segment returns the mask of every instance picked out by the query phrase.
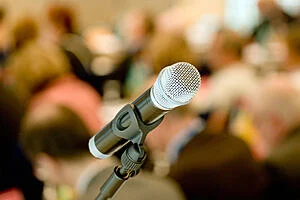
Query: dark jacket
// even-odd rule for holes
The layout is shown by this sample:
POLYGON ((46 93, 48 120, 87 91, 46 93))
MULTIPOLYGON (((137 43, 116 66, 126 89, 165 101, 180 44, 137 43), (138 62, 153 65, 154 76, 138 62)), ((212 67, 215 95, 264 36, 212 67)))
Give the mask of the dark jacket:
POLYGON ((266 178, 262 167, 252 159, 252 156, 246 144, 241 140, 231 135, 221 133, 217 134, 200 133, 193 138, 185 147, 179 156, 178 162, 171 167, 171 175, 181 186, 188 200, 189 199, 260 199, 266 183, 266 178))
POLYGON ((299 128, 289 134, 289 135, 283 143, 275 149, 267 159, 266 164, 269 173, 270 179, 270 185, 267 194, 267 198, 290 199, 300 199, 300 128, 299 128))

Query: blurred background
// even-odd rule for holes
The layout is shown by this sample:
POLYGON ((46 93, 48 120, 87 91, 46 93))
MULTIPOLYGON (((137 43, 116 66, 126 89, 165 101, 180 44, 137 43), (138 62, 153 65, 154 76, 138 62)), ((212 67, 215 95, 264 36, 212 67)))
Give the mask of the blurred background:
MULTIPOLYGON (((139 1, 135 0, 117 1, 101 1, 91 0, 87 2, 83 2, 78 0, 62 0, 58 2, 69 4, 76 8, 76 13, 79 17, 80 25, 83 30, 91 26, 106 24, 113 24, 128 10, 136 8, 145 8, 155 14, 159 14, 168 9, 175 7, 183 9, 187 6, 193 7, 190 12, 194 12, 194 18, 190 20, 195 20, 205 15, 210 15, 223 21, 224 20, 226 24, 238 30, 245 28, 248 30, 258 23, 259 19, 259 11, 257 5, 257 0, 245 0, 241 1, 231 0, 217 0, 206 2, 208 1, 196 0, 172 0, 160 1, 156 0, 152 1, 139 1)), ((28 13, 38 16, 43 13, 45 6, 52 2, 53 4, 53 0, 43 0, 39 1, 29 0, 1 0, 1 4, 10 10, 10 18, 19 17, 21 14, 28 13)), ((276 0, 277 3, 287 12, 295 14, 299 11, 299 3, 295 0, 276 0)))
POLYGON ((275 198, 300 199, 300 4, 299 0, 112 0, 60 0, 0 0, 0 97, 1 129, 0 200, 56 200, 95 199, 101 186, 120 160, 121 151, 111 158, 101 160, 93 158, 88 149, 88 140, 106 125, 124 105, 131 102, 152 86, 162 68, 178 62, 188 62, 194 65, 201 74, 201 88, 188 105, 175 109, 166 115, 162 123, 147 136, 145 144, 148 156, 141 173, 127 182, 114 199, 270 199, 275 198))

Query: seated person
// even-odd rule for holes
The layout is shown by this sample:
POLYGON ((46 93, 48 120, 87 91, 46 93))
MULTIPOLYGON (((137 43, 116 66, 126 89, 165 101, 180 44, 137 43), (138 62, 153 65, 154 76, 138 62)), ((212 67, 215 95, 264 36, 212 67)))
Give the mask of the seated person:
POLYGON ((210 119, 208 119, 205 130, 193 137, 186 146, 184 146, 178 156, 177 162, 172 165, 170 175, 173 178, 180 184, 188 200, 189 199, 240 199, 244 198, 256 199, 262 197, 265 186, 267 180, 264 171, 260 165, 255 162, 246 143, 240 139, 225 132, 216 129, 216 127, 211 127, 210 119))
MULTIPOLYGON (((55 104, 45 104, 36 107, 26 115, 22 128, 21 142, 25 151, 30 158, 34 166, 35 174, 39 179, 52 184, 62 184, 71 186, 77 194, 78 199, 95 199, 99 192, 99 188, 103 184, 113 171, 114 166, 119 162, 114 158, 109 158, 102 160, 97 160, 90 155, 88 148, 88 143, 90 136, 89 130, 86 127, 83 122, 77 115, 67 108, 63 106, 55 104)), ((117 192, 114 199, 183 199, 183 195, 177 187, 171 180, 158 178, 144 172, 140 174, 124 183, 123 187, 117 192)))
POLYGON ((300 136, 299 132, 300 122, 300 93, 290 74, 282 74, 269 77, 260 85, 260 87, 251 94, 245 104, 245 109, 252 117, 252 125, 257 135, 257 139, 252 148, 259 149, 260 157, 264 159, 270 178, 270 184, 268 188, 267 197, 269 199, 275 198, 286 199, 299 199, 300 195, 300 161, 299 156, 300 150, 299 146, 300 136))
POLYGON ((13 196, 15 200, 16 199, 20 199, 41 200, 42 196, 43 184, 35 178, 32 171, 32 167, 30 163, 27 159, 24 154, 21 150, 18 143, 18 139, 21 120, 23 116, 24 107, 22 105, 18 100, 15 94, 0 84, 0 125, 1 129, 0 140, 0 154, 1 158, 0 169, 0 199, 3 200, 12 199, 13 196))

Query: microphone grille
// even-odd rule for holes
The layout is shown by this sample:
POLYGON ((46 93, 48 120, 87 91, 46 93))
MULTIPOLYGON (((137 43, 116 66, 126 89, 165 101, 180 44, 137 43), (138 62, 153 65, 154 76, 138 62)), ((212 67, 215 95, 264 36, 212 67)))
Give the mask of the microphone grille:
POLYGON ((200 87, 201 79, 200 75, 197 69, 192 65, 188 63, 184 62, 179 62, 165 68, 160 72, 158 77, 151 90, 151 98, 155 105, 159 108, 165 110, 169 110, 174 108, 180 106, 187 104, 195 95, 200 87))

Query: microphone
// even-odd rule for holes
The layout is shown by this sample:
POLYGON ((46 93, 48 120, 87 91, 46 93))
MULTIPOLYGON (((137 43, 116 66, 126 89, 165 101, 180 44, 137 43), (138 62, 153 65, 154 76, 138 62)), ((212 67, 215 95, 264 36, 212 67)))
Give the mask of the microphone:
MULTIPOLYGON (((135 110, 144 125, 150 125, 162 120, 163 116, 171 110, 179 106, 187 105, 196 94, 200 86, 201 78, 197 69, 191 64, 184 62, 179 62, 163 68, 153 86, 134 101, 133 101, 131 105, 135 110)), ((91 154, 96 157, 102 159, 109 157, 129 142, 128 138, 132 137, 132 135, 118 135, 114 133, 114 129, 124 130, 130 127, 131 121, 130 119, 131 115, 127 112, 121 114, 118 113, 114 119, 110 122, 101 130, 90 139, 89 144, 89 149, 91 154)), ((151 128, 151 130, 156 127, 157 126, 151 128)))

